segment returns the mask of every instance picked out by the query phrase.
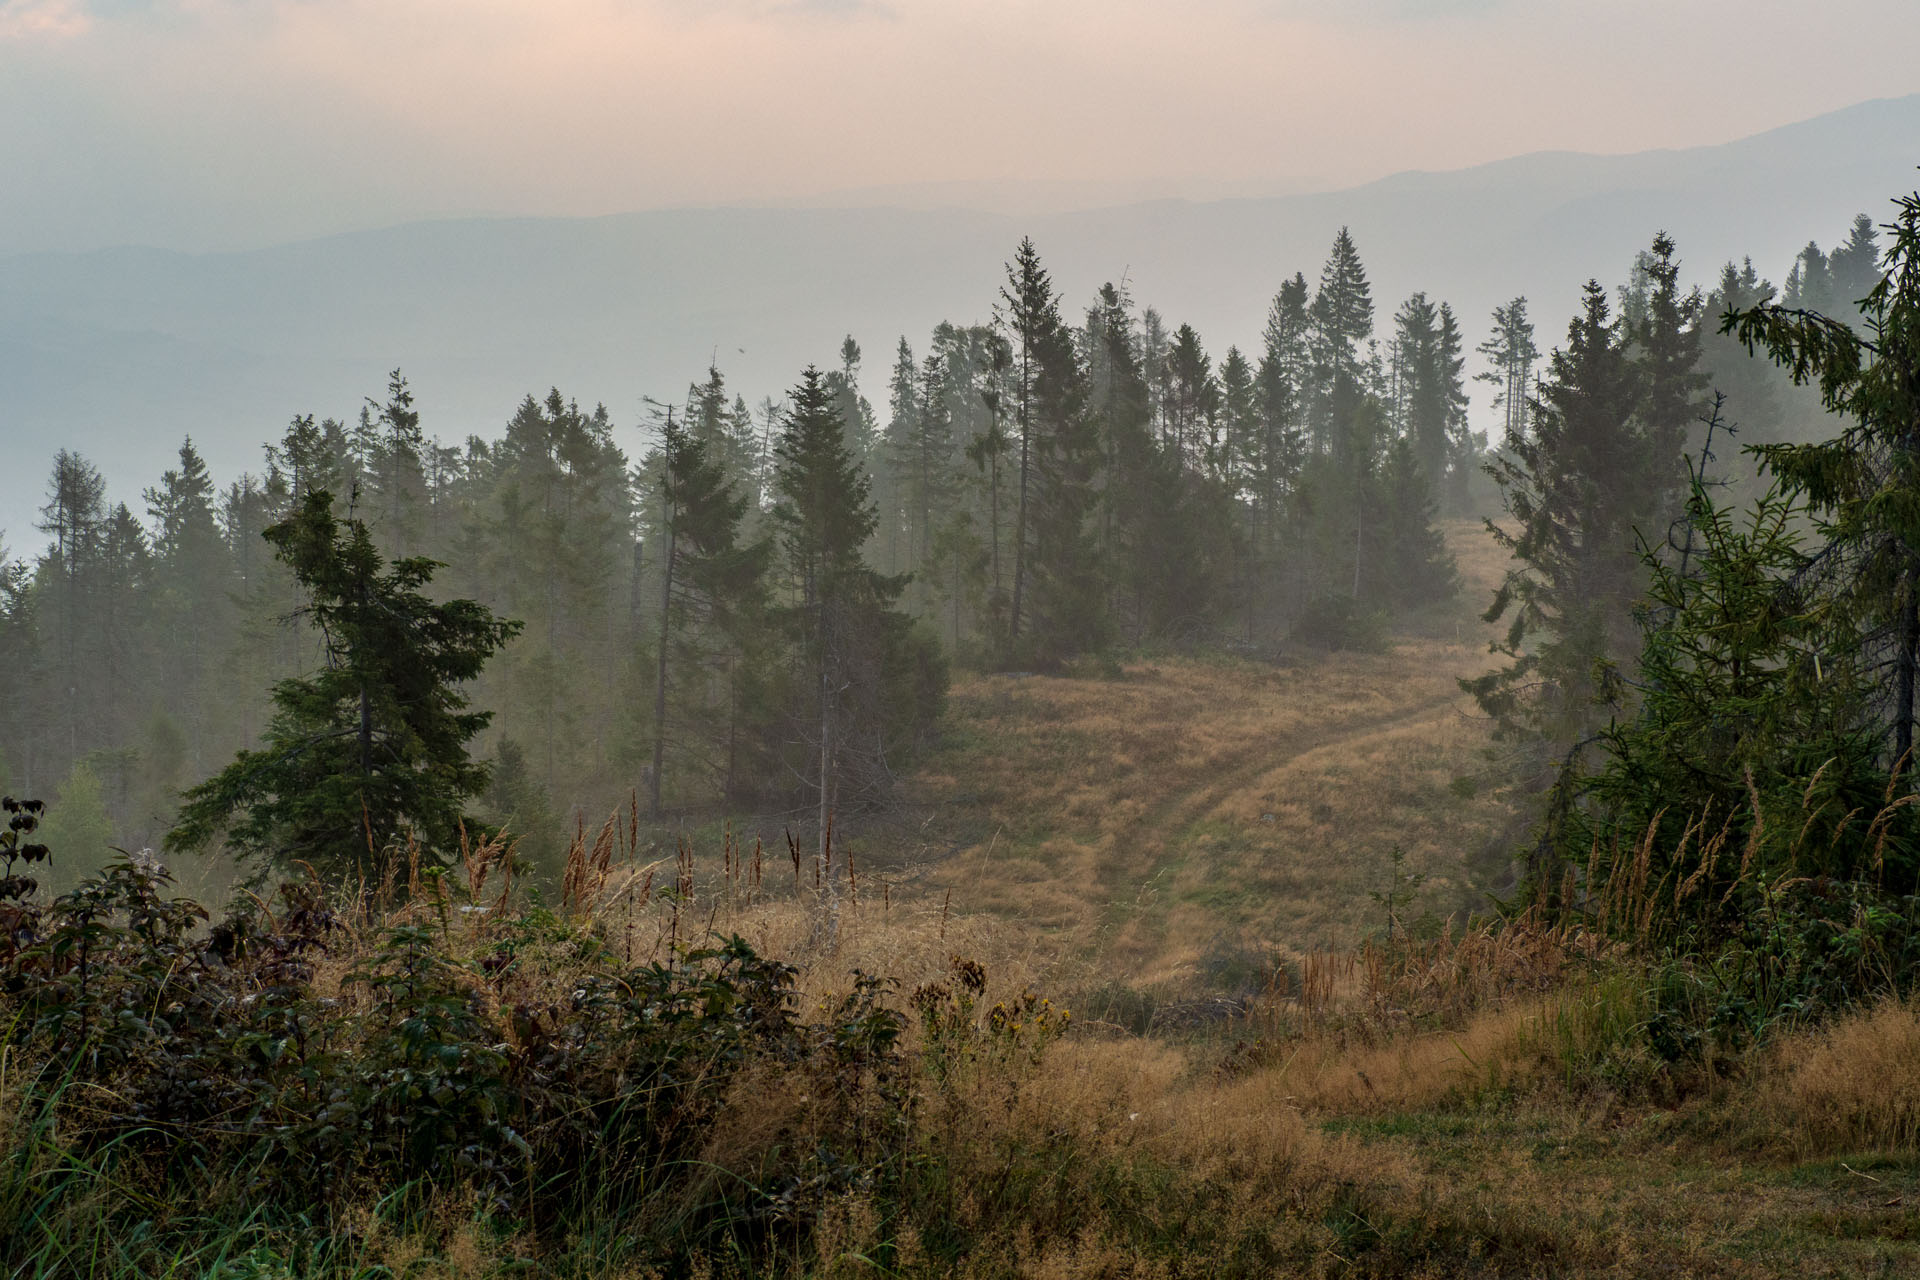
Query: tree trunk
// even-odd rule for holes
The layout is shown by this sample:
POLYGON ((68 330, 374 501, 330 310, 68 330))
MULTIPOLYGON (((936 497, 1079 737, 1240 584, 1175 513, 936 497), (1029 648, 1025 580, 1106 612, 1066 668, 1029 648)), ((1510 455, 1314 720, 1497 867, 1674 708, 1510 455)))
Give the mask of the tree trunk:
POLYGON ((650 813, 656 819, 662 815, 662 777, 664 758, 666 700, 668 684, 668 655, 670 636, 670 616, 674 574, 677 556, 677 536, 670 517, 668 528, 666 553, 663 562, 663 589, 658 638, 657 673, 654 705, 655 727, 650 785, 650 813))
POLYGON ((1897 666, 1894 715, 1895 751, 1895 768, 1911 766, 1910 754, 1914 745, 1916 668, 1920 666, 1920 569, 1911 558, 1902 578, 1898 603, 1900 636, 1897 666))
POLYGON ((1364 508, 1357 493, 1355 512, 1355 561, 1352 597, 1356 602, 1360 599, 1361 587, 1364 517, 1364 508))
POLYGON ((832 784, 832 700, 829 656, 831 651, 826 608, 823 601, 821 612, 821 650, 819 685, 820 744, 818 796, 818 857, 821 877, 824 933, 829 947, 837 940, 839 917, 838 891, 831 859, 832 784))
MULTIPOLYGON (((990 459, 990 537, 992 554, 993 594, 996 605, 1001 595, 1003 580, 1000 549, 999 500, 999 480, 998 453, 996 449, 990 459)), ((990 429, 997 440, 997 412, 990 429)))
POLYGON ((366 684, 362 683, 359 689, 359 718, 358 739, 360 751, 361 778, 363 789, 371 775, 371 727, 370 696, 366 684))
POLYGON ((1025 551, 1030 461, 1030 410, 1028 404, 1028 378, 1023 370, 1021 393, 1020 420, 1020 464, 1014 552, 1014 582, 1009 625, 1009 642, 1018 641, 1024 590, 1025 551))

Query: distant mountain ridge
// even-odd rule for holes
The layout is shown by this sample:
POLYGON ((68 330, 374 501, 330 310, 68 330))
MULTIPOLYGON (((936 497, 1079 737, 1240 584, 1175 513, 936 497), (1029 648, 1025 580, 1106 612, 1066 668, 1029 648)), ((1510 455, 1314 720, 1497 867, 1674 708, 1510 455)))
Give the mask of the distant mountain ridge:
POLYGON ((144 248, 0 257, 0 444, 12 465, 0 489, 0 530, 14 549, 33 545, 32 514, 54 449, 78 448, 106 471, 115 496, 132 499, 163 470, 189 431, 223 481, 260 465, 259 447, 298 412, 348 417, 396 365, 413 381, 431 435, 496 434, 522 396, 549 388, 611 409, 624 444, 637 451, 643 397, 678 398, 713 359, 748 400, 782 393, 806 363, 833 364, 845 333, 865 347, 864 388, 879 403, 898 336, 920 347, 934 322, 987 320, 1006 259, 1029 233, 1075 312, 1103 281, 1126 279, 1137 301, 1197 327, 1212 353, 1255 345, 1270 296, 1296 270, 1314 279, 1337 228, 1349 225, 1371 275, 1380 326, 1411 290, 1450 301, 1477 345, 1493 304, 1528 294, 1543 347, 1557 342, 1587 277, 1616 283, 1658 228, 1675 235, 1690 278, 1706 283, 1724 259, 1748 255, 1776 282, 1808 238, 1832 248, 1856 212, 1885 215, 1891 195, 1914 189, 1920 156, 1920 95, 1867 103, 1718 146, 1604 157, 1548 151, 1444 173, 1405 172, 1348 190, 1200 202, 1168 200, 1022 216, 954 208, 851 207, 674 209, 591 218, 488 218, 415 223, 237 253, 185 254, 144 248))

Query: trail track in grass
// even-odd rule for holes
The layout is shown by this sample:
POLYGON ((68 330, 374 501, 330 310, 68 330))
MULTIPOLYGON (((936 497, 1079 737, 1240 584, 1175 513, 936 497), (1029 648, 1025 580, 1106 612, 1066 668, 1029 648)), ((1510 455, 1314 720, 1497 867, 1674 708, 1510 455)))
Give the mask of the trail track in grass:
POLYGON ((954 910, 989 911, 1058 938, 1063 955, 1131 982, 1203 985, 1251 955, 1350 943, 1379 921, 1371 893, 1387 889, 1393 848, 1405 850, 1409 868, 1428 877, 1411 912, 1460 913, 1509 888, 1503 848, 1517 826, 1514 798, 1480 781, 1491 776, 1489 727, 1456 681, 1488 669, 1487 626, 1477 618, 1502 567, 1481 525, 1461 520, 1447 527, 1464 579, 1458 600, 1421 616, 1382 653, 1331 652, 1287 645, 1271 660, 1182 655, 1128 663, 1116 679, 977 674, 955 682, 944 745, 911 779, 915 804, 931 812, 918 859, 933 893, 952 891, 954 910))

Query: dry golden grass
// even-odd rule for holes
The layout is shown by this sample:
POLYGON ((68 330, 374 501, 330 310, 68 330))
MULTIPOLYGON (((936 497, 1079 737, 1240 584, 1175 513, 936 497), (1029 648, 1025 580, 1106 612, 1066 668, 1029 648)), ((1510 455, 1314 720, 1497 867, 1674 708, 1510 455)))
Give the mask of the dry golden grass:
POLYGON ((952 889, 956 906, 993 913, 1054 937, 1107 972, 1139 983, 1190 985, 1213 950, 1244 948, 1290 954, 1352 942, 1378 922, 1368 894, 1386 888, 1391 849, 1404 848, 1411 868, 1429 877, 1420 903, 1444 914, 1479 904, 1482 889, 1505 890, 1497 848, 1516 820, 1510 798, 1488 786, 1487 727, 1456 682, 1488 668, 1487 627, 1476 619, 1501 565, 1479 525, 1456 521, 1447 529, 1466 582, 1454 616, 1434 615, 1382 654, 1300 651, 1279 662, 1173 658, 1129 666, 1118 680, 991 675, 963 679, 952 693, 950 744, 911 781, 914 797, 964 833, 957 851, 926 850, 923 882, 932 893, 952 889))
MULTIPOLYGON (((1331 653, 1299 646, 1275 661, 1175 656, 1129 665, 1118 679, 993 675, 963 676, 952 691, 943 745, 905 780, 906 822, 866 821, 842 843, 859 854, 863 911, 842 944, 848 961, 914 982, 937 973, 956 950, 1061 990, 1089 979, 1192 994, 1218 988, 1223 960, 1237 972, 1352 944, 1385 920, 1369 895, 1387 889, 1394 847, 1426 881, 1408 916, 1463 914, 1510 887, 1503 848, 1518 822, 1518 806, 1497 784, 1487 725, 1456 682, 1488 668, 1488 627, 1476 617, 1505 566, 1478 522, 1453 521, 1445 529, 1464 581, 1457 601, 1410 620, 1386 653, 1331 653)), ((758 913, 741 931, 782 955, 815 941, 811 917, 799 909, 758 913)), ((767 889, 806 899, 812 892, 811 858, 796 888, 784 848, 763 850, 767 889)), ((719 840, 710 832, 695 851, 696 874, 709 882, 721 875, 719 840)), ((627 815, 619 814, 612 840, 623 861, 627 815)), ((670 858, 654 866, 662 886, 674 873, 670 858)), ((762 831, 770 847, 781 840, 777 824, 762 831)), ((584 831, 590 851, 606 842, 584 831)))
POLYGON ((1552 1002, 1536 1001, 1520 1007, 1484 1012, 1459 1031, 1405 1033, 1376 1044, 1345 1044, 1329 1039, 1309 1039, 1292 1048, 1273 1074, 1298 1106, 1342 1114, 1380 1114, 1429 1110, 1480 1091, 1532 1087, 1551 1075, 1553 1064, 1542 1028, 1552 1020, 1552 1002))
POLYGON ((1819 1033, 1782 1044, 1776 1055, 1778 1069, 1771 1107, 1807 1154, 1839 1154, 1860 1151, 1920 1152, 1920 1001, 1888 1001, 1840 1019, 1819 1033))

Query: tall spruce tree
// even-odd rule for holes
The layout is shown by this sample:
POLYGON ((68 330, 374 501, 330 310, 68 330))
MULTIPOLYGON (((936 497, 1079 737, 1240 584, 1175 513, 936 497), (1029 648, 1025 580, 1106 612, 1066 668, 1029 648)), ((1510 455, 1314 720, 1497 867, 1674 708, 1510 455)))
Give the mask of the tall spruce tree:
POLYGON ((420 550, 426 513, 427 487, 423 462, 427 446, 411 390, 399 369, 390 372, 386 403, 366 400, 351 441, 360 472, 359 502, 387 545, 402 555, 420 550))
POLYGON ((1086 385, 1071 336, 1060 315, 1058 296, 1031 240, 1024 239, 1008 268, 998 316, 1008 335, 1011 360, 1007 385, 1018 446, 1018 482, 1013 541, 1013 581, 1007 637, 1009 651, 1047 665, 1101 642, 1103 634, 1102 594, 1092 560, 1093 545, 1087 528, 1098 456, 1098 433, 1086 414, 1086 385))
POLYGON ((694 759, 704 756, 723 796, 733 795, 738 784, 740 731, 750 698, 752 642, 763 609, 762 592, 772 546, 768 541, 746 541, 742 522, 750 502, 715 453, 725 439, 699 435, 677 424, 670 410, 663 425, 659 468, 663 582, 656 641, 656 674, 650 808, 657 818, 661 813, 667 748, 677 726, 685 754, 694 759), (724 707, 704 697, 670 726, 670 677, 676 663, 702 687, 718 672, 725 697, 724 707), (692 753, 695 738, 703 748, 718 743, 720 750, 692 753))
POLYGON ((914 535, 917 531, 907 496, 918 462, 914 439, 922 409, 921 369, 904 334, 899 340, 889 384, 889 419, 882 435, 880 465, 874 469, 876 506, 880 514, 880 539, 889 572, 897 573, 916 565, 914 535))
POLYGON ((1589 280, 1580 314, 1570 323, 1566 344, 1552 351, 1525 437, 1510 437, 1489 470, 1500 489, 1508 523, 1487 520, 1488 532, 1514 559, 1486 614, 1487 621, 1507 620, 1507 630, 1492 650, 1507 660, 1504 666, 1463 684, 1505 734, 1534 736, 1567 746, 1589 735, 1597 718, 1596 703, 1614 696, 1606 665, 1630 652, 1634 636, 1630 607, 1638 591, 1636 529, 1649 515, 1642 458, 1645 442, 1635 417, 1640 387, 1603 287, 1589 280))
POLYGON ((162 704, 186 726, 190 766, 198 771, 208 746, 212 690, 206 687, 211 665, 225 656, 225 640, 232 628, 233 557, 220 529, 215 509, 216 490, 204 462, 188 437, 179 450, 180 467, 164 472, 158 485, 145 489, 144 496, 151 522, 157 596, 154 605, 159 629, 165 637, 175 676, 163 689, 162 704))
POLYGON ((836 927, 846 862, 831 859, 830 835, 834 813, 844 804, 872 802, 892 779, 891 758, 921 733, 944 695, 944 670, 915 639, 909 620, 893 608, 906 579, 878 574, 866 564, 862 552, 877 522, 868 479, 853 450, 841 409, 826 378, 810 365, 790 394, 790 408, 779 444, 773 517, 779 531, 785 583, 785 617, 793 642, 804 713, 792 716, 796 738, 807 744, 829 929, 836 927))
POLYGON ((1883 277, 1875 225, 1869 215, 1862 213, 1855 218, 1846 241, 1832 253, 1828 262, 1832 293, 1831 304, 1839 317, 1852 324, 1861 310, 1860 305, 1883 277))
POLYGON ((1487 360, 1489 368, 1475 375, 1475 380, 1488 383, 1496 388, 1492 406, 1501 414, 1501 440, 1524 438, 1526 434, 1532 393, 1532 371, 1539 354, 1534 339, 1534 329, 1527 313, 1527 298, 1520 296, 1492 310, 1492 335, 1476 351, 1487 360))
MULTIPOLYGON (((1679 266, 1674 241, 1663 232, 1657 234, 1644 260, 1647 291, 1626 331, 1630 356, 1641 384, 1637 394, 1637 412, 1644 437, 1646 475, 1665 484, 1657 498, 1668 522, 1679 519, 1686 469, 1682 460, 1691 429, 1699 422, 1706 408, 1707 377, 1701 370, 1703 297, 1697 289, 1682 293, 1678 281, 1679 266)), ((1668 532, 1664 524, 1643 531, 1656 541, 1668 532)))
POLYGON ((1318 451, 1325 452, 1335 447, 1335 435, 1351 427, 1358 402, 1370 382, 1366 350, 1373 333, 1373 305, 1368 277, 1348 228, 1343 226, 1334 241, 1308 314, 1308 348, 1310 364, 1313 437, 1318 451))

